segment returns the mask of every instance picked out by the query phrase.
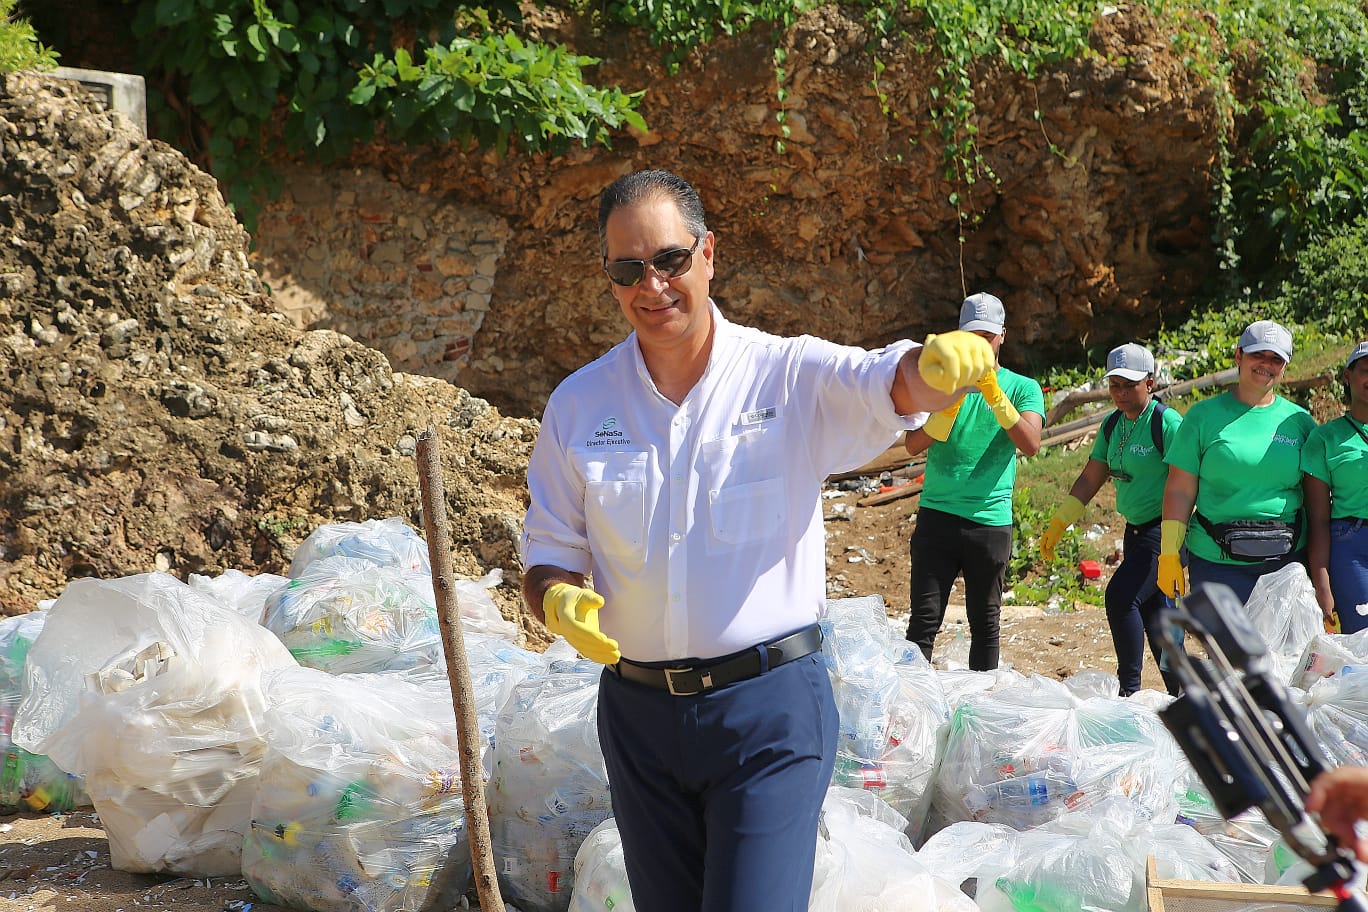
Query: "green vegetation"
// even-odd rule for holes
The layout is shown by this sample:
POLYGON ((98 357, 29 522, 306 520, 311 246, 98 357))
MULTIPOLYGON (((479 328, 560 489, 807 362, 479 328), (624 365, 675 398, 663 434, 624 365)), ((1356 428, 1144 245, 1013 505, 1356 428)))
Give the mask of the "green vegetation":
POLYGON ((382 132, 391 140, 408 143, 455 142, 506 152, 514 145, 524 152, 564 152, 573 142, 610 144, 612 132, 628 125, 645 126, 635 109, 639 95, 587 85, 582 70, 599 62, 549 45, 522 41, 516 34, 518 4, 454 4, 435 0, 251 0, 127 0, 134 5, 132 27, 145 65, 166 75, 167 94, 151 111, 163 135, 177 135, 188 127, 202 154, 249 226, 260 192, 279 192, 270 161, 278 130, 287 150, 332 160, 382 132))
MULTIPOLYGON (((607 144, 621 128, 646 126, 637 112, 641 87, 594 87, 585 75, 598 61, 532 39, 522 15, 553 4, 419 0, 127 0, 141 58, 166 96, 150 105, 161 135, 176 136, 211 168, 250 224, 254 198, 277 189, 270 158, 282 150, 328 160, 375 136, 406 143, 453 142, 515 154, 564 152, 573 144, 607 144)), ((1226 128, 1213 207, 1226 278, 1221 296, 1238 297, 1249 287, 1265 298, 1290 273, 1302 248, 1368 213, 1368 12, 1359 0, 1147 0, 1189 67, 1208 82, 1226 128)), ((939 148, 950 188, 945 204, 957 212, 962 233, 978 222, 976 184, 997 181, 978 145, 977 86, 990 68, 1003 68, 1031 81, 1067 61, 1100 53, 1089 45, 1090 28, 1105 6, 1098 0, 853 0, 843 8, 865 17, 869 79, 887 116, 929 125, 914 141, 939 148), (880 89, 880 76, 894 55, 930 55, 937 77, 925 110, 903 110, 880 89)), ((763 27, 773 41, 775 117, 781 128, 775 151, 784 155, 789 84, 783 30, 819 3, 810 0, 567 0, 571 11, 598 29, 642 29, 673 73, 692 50, 717 38, 763 27)))
POLYGON ((57 52, 40 43, 33 28, 26 19, 13 15, 17 0, 0 0, 0 74, 24 70, 44 70, 54 68, 57 64, 57 52))

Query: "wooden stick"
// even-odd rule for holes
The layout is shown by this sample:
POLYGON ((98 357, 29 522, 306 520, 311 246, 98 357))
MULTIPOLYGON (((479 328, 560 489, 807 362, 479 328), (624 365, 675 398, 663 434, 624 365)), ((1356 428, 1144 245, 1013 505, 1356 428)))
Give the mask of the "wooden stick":
POLYGON ((923 482, 915 481, 908 484, 896 487, 867 496, 856 501, 857 506, 864 507, 881 505, 896 500, 921 493, 923 489, 923 482))
MULTIPOLYGON (((1156 395, 1180 396, 1195 389, 1203 389, 1217 385, 1228 385, 1238 381, 1238 372, 1236 368, 1229 368, 1224 370, 1156 389, 1156 395)), ((1110 393, 1104 388, 1091 390, 1072 392, 1051 409, 1047 417, 1046 424, 1051 425, 1079 405, 1109 399, 1110 393)), ((1301 381, 1295 381, 1284 385, 1301 384, 1301 381)), ((1063 430, 1062 426, 1055 430, 1063 430)))
POLYGON ((498 884, 492 848, 484 789, 484 773, 481 761, 481 742, 475 701, 461 625, 451 559, 451 548, 438 439, 434 428, 430 426, 417 437, 417 458, 424 524, 430 559, 439 626, 442 638, 457 727, 458 752, 467 831, 479 904, 482 910, 503 910, 504 906, 498 884))
POLYGON ((849 471, 834 473, 826 478, 827 483, 856 477, 878 475, 885 471, 890 471, 926 461, 924 456, 913 457, 908 454, 901 437, 898 442, 881 454, 862 466, 849 471))

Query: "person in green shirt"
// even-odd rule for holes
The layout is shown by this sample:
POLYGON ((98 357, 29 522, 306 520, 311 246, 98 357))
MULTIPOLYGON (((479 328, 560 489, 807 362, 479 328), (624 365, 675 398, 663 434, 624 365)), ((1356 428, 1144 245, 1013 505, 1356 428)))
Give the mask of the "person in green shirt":
POLYGON ((1154 355, 1141 345, 1130 343, 1112 349, 1106 360, 1108 391, 1116 409, 1104 421, 1088 460, 1040 539, 1041 554, 1053 561, 1055 549, 1068 527, 1082 517, 1086 505, 1110 478, 1115 483, 1117 511, 1126 519, 1121 562, 1105 588, 1105 607, 1117 660, 1120 696, 1129 696, 1140 689, 1146 638, 1168 693, 1178 696, 1182 681, 1168 669, 1161 650, 1165 635, 1158 615, 1167 601, 1156 585, 1162 501, 1168 470, 1163 458, 1182 422, 1182 415, 1155 399, 1154 355))
MULTIPOLYGON (((1044 416, 1044 397, 1039 383, 998 365, 967 395, 948 408, 932 415, 924 426, 906 434, 905 445, 910 455, 928 452, 923 487, 911 542, 911 608, 907 636, 930 659, 956 577, 963 573, 967 617, 971 635, 968 665, 972 670, 992 670, 998 666, 1001 599, 1012 546, 1012 494, 1016 476, 1016 450, 1033 456, 1039 449, 1044 416)), ((976 334, 990 342, 996 359, 1005 335, 1005 310, 1000 298, 980 292, 963 300, 958 329, 976 334)))
POLYGON ((1349 355, 1343 373, 1349 405, 1346 414, 1314 429, 1303 450, 1301 465, 1305 478, 1309 571, 1319 604, 1325 616, 1328 628, 1350 633, 1368 628, 1368 429, 1368 341, 1360 342, 1349 355))
POLYGON ((1292 334, 1274 321, 1256 321, 1243 330, 1234 355, 1239 379, 1234 387, 1189 409, 1166 459, 1170 468, 1163 499, 1160 552, 1155 579, 1161 591, 1173 598, 1187 592, 1179 550, 1186 539, 1192 585, 1223 582, 1243 601, 1247 601, 1259 577, 1294 562, 1305 563, 1305 532, 1300 516, 1303 500, 1301 452, 1316 423, 1305 409, 1275 394, 1292 356, 1292 334))

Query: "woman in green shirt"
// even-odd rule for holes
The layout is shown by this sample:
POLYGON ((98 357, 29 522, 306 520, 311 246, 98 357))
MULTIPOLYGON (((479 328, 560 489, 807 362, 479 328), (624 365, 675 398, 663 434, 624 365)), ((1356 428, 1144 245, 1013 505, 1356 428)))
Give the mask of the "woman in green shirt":
POLYGON ((1345 634, 1368 628, 1368 429, 1368 341, 1359 343, 1348 357, 1343 374, 1350 406, 1346 414, 1314 429, 1302 454, 1302 468, 1305 473, 1309 571, 1318 602, 1330 627, 1337 625, 1345 634))
POLYGON ((1303 502, 1301 451, 1316 424, 1307 411, 1274 393, 1292 356, 1292 334, 1274 321, 1256 321, 1243 330, 1234 355, 1239 379, 1233 388, 1189 408, 1165 460, 1170 468, 1164 491, 1157 583, 1161 591, 1174 598, 1187 592, 1180 555, 1182 542, 1187 541, 1192 584, 1224 583, 1243 601, 1247 601, 1259 577, 1293 562, 1305 563, 1305 534, 1300 515, 1303 502))
POLYGON ((1049 561, 1067 528, 1082 517, 1085 507, 1110 478, 1114 483, 1117 509, 1126 519, 1121 560, 1105 590, 1105 607, 1116 655, 1120 696, 1129 696, 1140 689, 1146 639, 1167 690, 1175 696, 1181 692, 1181 681, 1167 666, 1160 649, 1165 638, 1159 616, 1167 601, 1155 586, 1156 562, 1160 544, 1161 509, 1167 470, 1163 454, 1172 444, 1183 417, 1174 409, 1166 407, 1155 397, 1155 363, 1152 353, 1141 345, 1130 343, 1112 349, 1106 360, 1108 391, 1116 409, 1104 422, 1085 465, 1040 540, 1041 554, 1049 561))

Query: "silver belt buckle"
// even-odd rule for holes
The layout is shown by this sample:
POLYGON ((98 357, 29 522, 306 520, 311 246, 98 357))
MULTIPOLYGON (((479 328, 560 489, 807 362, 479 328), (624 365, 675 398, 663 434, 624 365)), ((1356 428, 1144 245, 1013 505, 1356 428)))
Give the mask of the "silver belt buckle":
POLYGON ((667 668, 662 670, 665 676, 668 691, 671 695, 682 696, 689 696, 696 695, 712 687, 711 676, 709 672, 703 672, 700 677, 701 689, 693 690, 682 690, 676 689, 673 675, 694 672, 694 668, 667 668))

